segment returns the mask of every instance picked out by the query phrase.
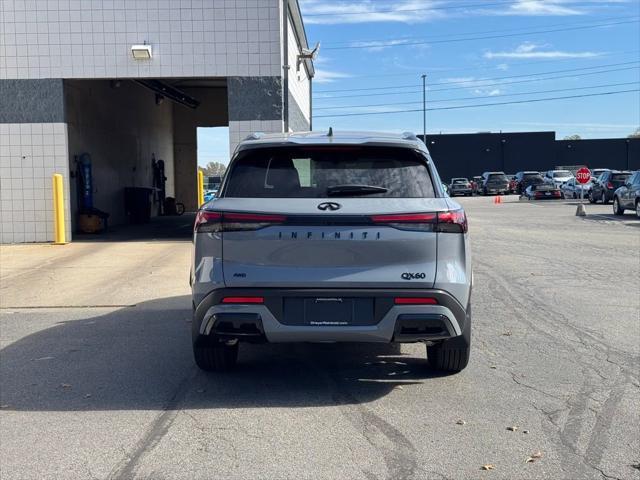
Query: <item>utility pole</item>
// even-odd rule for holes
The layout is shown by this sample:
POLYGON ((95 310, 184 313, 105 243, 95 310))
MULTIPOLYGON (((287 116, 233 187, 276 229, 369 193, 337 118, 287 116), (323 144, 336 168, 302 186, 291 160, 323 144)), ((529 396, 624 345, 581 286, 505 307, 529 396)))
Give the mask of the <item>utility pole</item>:
POLYGON ((423 141, 426 145, 426 95, 426 74, 422 74, 423 90, 423 141))

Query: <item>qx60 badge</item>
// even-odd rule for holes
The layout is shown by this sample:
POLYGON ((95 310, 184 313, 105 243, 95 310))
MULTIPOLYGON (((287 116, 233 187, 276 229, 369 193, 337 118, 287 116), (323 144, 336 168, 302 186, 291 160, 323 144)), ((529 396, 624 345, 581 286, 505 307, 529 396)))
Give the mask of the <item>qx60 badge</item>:
POLYGON ((341 205, 337 203, 333 202, 324 202, 320 204, 319 204, 317 208, 322 211, 335 211, 340 209, 341 205))
POLYGON ((416 273, 404 272, 406 273, 402 273, 401 278, 405 280, 421 279, 425 279, 426 277, 425 273, 419 272, 420 273, 416 273))

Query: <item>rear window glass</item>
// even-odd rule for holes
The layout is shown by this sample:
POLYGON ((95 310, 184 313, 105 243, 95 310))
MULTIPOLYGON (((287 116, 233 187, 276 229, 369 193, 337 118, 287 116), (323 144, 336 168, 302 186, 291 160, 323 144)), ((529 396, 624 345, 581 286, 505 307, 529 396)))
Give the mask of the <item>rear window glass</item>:
POLYGON ((430 198, 435 196, 432 180, 425 159, 420 154, 409 149, 370 147, 283 147, 251 149, 245 152, 232 164, 223 194, 224 197, 247 198, 325 198, 329 196, 352 197, 430 198))
POLYGON ((488 180, 494 180, 507 181, 507 177, 503 174, 489 174, 488 176, 488 180))
POLYGON ((568 177, 572 176, 571 172, 567 171, 557 171, 553 173, 553 177, 555 178, 559 178, 568 177))
POLYGON ((630 174, 616 173, 618 174, 612 174, 610 178, 611 181, 626 181, 630 176, 630 174))
POLYGON ((456 184, 461 184, 465 185, 469 182, 468 181, 467 179, 454 179, 453 183, 456 184))

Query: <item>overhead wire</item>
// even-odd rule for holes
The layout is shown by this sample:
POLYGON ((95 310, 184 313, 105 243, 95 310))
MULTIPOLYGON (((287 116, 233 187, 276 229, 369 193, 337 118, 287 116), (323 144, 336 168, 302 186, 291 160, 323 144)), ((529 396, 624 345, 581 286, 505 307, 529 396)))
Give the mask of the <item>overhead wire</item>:
MULTIPOLYGON (((636 92, 640 92, 640 88, 633 89, 587 94, 568 96, 544 98, 540 99, 532 99, 516 101, 489 103, 442 107, 427 108, 426 111, 435 111, 463 109, 498 106, 520 104, 536 103, 541 102, 562 100, 591 97, 612 95, 636 92)), ((424 109, 410 109, 408 110, 401 110, 377 112, 364 112, 322 115, 314 116, 314 118, 325 118, 348 117, 358 116, 379 115, 422 112, 424 109)))

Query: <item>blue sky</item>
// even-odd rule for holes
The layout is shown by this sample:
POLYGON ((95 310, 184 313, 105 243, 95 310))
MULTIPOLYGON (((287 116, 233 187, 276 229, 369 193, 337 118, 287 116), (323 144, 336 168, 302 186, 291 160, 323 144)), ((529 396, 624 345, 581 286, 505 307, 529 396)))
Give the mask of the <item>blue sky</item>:
MULTIPOLYGON (((427 84, 434 84, 427 91, 428 108, 437 108, 591 94, 640 88, 640 2, 636 0, 597 1, 582 0, 300 0, 309 42, 321 41, 314 87, 314 130, 333 128, 422 132, 422 112, 324 118, 320 116, 336 114, 422 109, 421 73, 427 74, 427 84)), ((627 136, 640 126, 640 93, 620 94, 524 104, 427 112, 427 132, 432 133, 495 131, 556 130, 559 137, 574 134, 587 138, 627 136)))
MULTIPOLYGON (((427 74, 427 108, 442 108, 614 92, 640 89, 640 0, 299 0, 310 44, 321 42, 314 82, 314 130, 342 129, 422 132, 422 112, 384 113, 401 110, 420 110, 422 106, 421 73, 427 74), (325 117, 330 114, 378 113, 374 115, 325 117)), ((559 138, 576 133, 584 138, 625 137, 640 127, 640 92, 496 106, 428 111, 427 116, 427 133, 449 133, 491 131, 526 131, 555 130, 559 138)), ((228 133, 226 129, 212 129, 199 135, 199 163, 210 161, 228 161, 228 133)))

